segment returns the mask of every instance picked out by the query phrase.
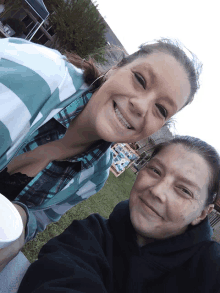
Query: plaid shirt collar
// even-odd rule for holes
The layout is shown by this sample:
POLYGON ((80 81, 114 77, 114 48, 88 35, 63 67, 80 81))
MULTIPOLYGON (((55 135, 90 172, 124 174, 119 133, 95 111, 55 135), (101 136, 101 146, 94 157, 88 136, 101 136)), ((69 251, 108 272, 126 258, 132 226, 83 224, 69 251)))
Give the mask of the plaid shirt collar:
MULTIPOLYGON (((71 121, 78 116, 85 107, 92 95, 92 94, 88 89, 87 91, 69 105, 60 111, 60 112, 53 116, 53 117, 67 129, 69 128, 70 124, 71 121)), ((99 140, 92 145, 90 149, 80 154, 70 158, 64 160, 67 161, 72 162, 81 161, 82 167, 83 169, 87 169, 93 166, 94 162, 98 160, 106 151, 112 144, 111 142, 107 142, 103 140, 99 140)))

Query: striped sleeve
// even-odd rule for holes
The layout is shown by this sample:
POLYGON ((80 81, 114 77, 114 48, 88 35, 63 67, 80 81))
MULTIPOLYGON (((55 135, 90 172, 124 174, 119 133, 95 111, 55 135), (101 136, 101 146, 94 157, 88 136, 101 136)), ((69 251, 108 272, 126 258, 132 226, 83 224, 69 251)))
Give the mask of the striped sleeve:
POLYGON ((0 39, 0 118, 1 128, 0 137, 4 137, 4 141, 0 143, 0 156, 22 136, 23 136, 28 132, 33 121, 47 100, 61 83, 65 75, 66 71, 65 61, 57 53, 42 46, 38 46, 34 44, 24 40, 13 38, 0 39))
POLYGON ((0 171, 8 158, 12 156, 14 151, 20 144, 28 132, 38 128, 52 117, 63 108, 70 103, 73 95, 78 91, 78 95, 85 88, 82 71, 67 62, 66 58, 57 51, 22 39, 14 38, 0 39, 0 171), (4 156, 7 151, 7 158, 4 156))

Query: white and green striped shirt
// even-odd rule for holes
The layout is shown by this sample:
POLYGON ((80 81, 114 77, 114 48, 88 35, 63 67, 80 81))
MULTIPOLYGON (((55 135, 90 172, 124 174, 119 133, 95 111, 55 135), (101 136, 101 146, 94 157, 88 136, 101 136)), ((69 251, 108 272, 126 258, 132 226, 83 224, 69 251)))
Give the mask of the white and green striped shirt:
MULTIPOLYGON (((13 158, 23 153, 34 149, 39 146, 48 142, 44 139, 43 134, 51 141, 62 138, 69 126, 69 121, 75 118, 83 109, 93 94, 87 92, 88 86, 84 83, 82 70, 75 67, 66 60, 58 51, 18 38, 6 38, 0 40, 0 171, 2 171, 13 158)), ((43 170, 37 174, 19 194, 13 202, 21 205, 26 211, 28 215, 28 220, 26 228, 25 243, 36 237, 37 233, 43 231, 49 223, 58 221, 63 214, 79 202, 98 192, 103 186, 108 177, 112 159, 109 142, 101 141, 92 150, 75 157, 60 165, 52 162, 43 170), (81 163, 80 171, 76 171, 74 163, 81 163)))

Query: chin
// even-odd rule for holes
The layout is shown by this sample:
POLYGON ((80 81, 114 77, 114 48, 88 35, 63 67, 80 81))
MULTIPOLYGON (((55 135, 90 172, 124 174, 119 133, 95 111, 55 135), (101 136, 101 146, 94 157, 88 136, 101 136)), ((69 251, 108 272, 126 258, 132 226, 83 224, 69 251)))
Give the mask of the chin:
POLYGON ((108 129, 98 129, 97 133, 100 138, 100 139, 104 140, 108 142, 114 142, 118 143, 123 142, 125 141, 122 141, 118 135, 114 135, 111 130, 109 131, 106 130, 108 129))

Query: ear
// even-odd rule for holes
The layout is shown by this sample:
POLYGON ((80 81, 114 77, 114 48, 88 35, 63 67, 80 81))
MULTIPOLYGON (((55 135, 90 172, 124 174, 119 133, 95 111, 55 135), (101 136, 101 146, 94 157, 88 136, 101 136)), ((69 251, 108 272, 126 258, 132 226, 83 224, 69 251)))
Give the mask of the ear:
POLYGON ((206 218, 206 216, 208 216, 214 208, 214 204, 210 204, 210 205, 206 207, 196 219, 191 222, 192 225, 196 225, 200 223, 200 222, 206 218))

